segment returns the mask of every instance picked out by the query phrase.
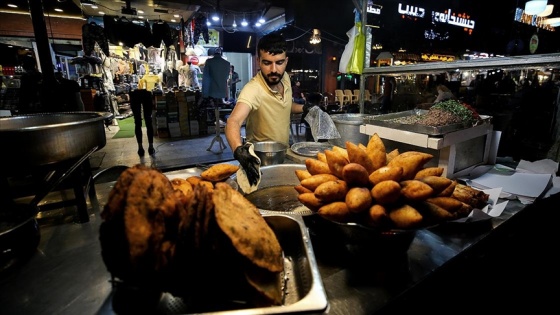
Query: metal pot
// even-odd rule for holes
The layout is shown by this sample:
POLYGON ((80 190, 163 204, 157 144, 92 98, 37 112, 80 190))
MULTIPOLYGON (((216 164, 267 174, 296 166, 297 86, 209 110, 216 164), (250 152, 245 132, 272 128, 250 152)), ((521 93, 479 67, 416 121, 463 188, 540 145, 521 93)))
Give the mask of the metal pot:
POLYGON ((358 114, 332 114, 331 117, 341 137, 342 138, 330 139, 328 141, 329 143, 340 147, 345 148, 346 141, 349 141, 355 144, 361 143, 365 145, 369 142, 369 135, 360 133, 360 125, 364 125, 364 118, 372 115, 358 114))
POLYGON ((272 141, 263 141, 254 143, 254 150, 256 155, 260 158, 261 162, 261 166, 264 166, 278 164, 283 164, 288 147, 288 146, 280 142, 272 141))
POLYGON ((106 143, 104 120, 111 118, 113 114, 106 112, 65 112, 61 113, 44 113, 0 118, 0 145, 7 153, 0 155, 0 167, 9 168, 15 170, 36 166, 45 165, 81 157, 95 148, 98 150, 104 147, 106 143))

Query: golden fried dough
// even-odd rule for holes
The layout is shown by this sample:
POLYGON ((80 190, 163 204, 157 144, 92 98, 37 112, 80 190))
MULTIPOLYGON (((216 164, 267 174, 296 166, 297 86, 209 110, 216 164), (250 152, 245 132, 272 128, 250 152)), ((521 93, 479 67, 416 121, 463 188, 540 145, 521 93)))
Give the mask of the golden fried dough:
POLYGON ((346 141, 346 150, 347 148, 349 162, 358 164, 362 166, 367 170, 367 175, 374 171, 374 166, 372 161, 364 149, 361 148, 357 145, 349 141, 346 141))
POLYGON ((218 164, 215 164, 203 171, 200 175, 202 179, 212 182, 217 182, 222 181, 234 174, 239 170, 239 166, 227 163, 222 163, 218 164))
POLYGON ((373 164, 375 170, 387 164, 387 158, 385 146, 378 134, 374 133, 370 138, 366 147, 366 153, 370 158, 373 164))
POLYGON ((388 180, 380 182, 371 189, 371 194, 375 201, 380 204, 385 205, 390 204, 396 202, 400 198, 401 194, 401 186, 398 182, 391 180, 388 180))
POLYGON ((399 182, 402 188, 401 193, 406 199, 415 201, 424 200, 433 195, 433 190, 430 186, 423 182, 419 180, 407 180, 399 182))
POLYGON ((389 216, 391 220, 397 228, 404 229, 409 229, 417 227, 421 224, 423 220, 423 216, 413 207, 407 204, 406 204, 394 209, 389 212, 389 216))
POLYGON ((330 172, 339 178, 342 179, 342 171, 343 167, 349 163, 348 159, 344 155, 341 151, 329 150, 324 150, 327 160, 327 162, 330 172))
POLYGON ((325 153, 322 152, 318 152, 317 155, 317 160, 321 161, 326 163, 327 162, 325 153))
POLYGON ((199 176, 191 176, 185 179, 191 184, 191 185, 193 188, 203 179, 199 176))
POLYGON ((362 187, 352 187, 348 192, 345 197, 345 201, 349 211, 353 213, 361 213, 367 211, 370 207, 372 203, 372 197, 370 193, 369 189, 362 187))
POLYGON ((361 164, 351 162, 343 167, 342 172, 342 179, 344 179, 350 187, 360 186, 363 187, 370 186, 369 183, 368 171, 361 164))
POLYGON ((299 181, 303 181, 301 180, 308 178, 312 176, 310 172, 306 170, 297 169, 299 170, 295 170, 295 173, 299 181))
POLYGON ((414 178, 415 179, 419 179, 428 176, 440 176, 443 174, 444 168, 442 167, 425 167, 427 168, 420 169, 416 174, 414 178))
POLYGON ((300 184, 306 188, 314 192, 316 188, 321 184, 328 181, 335 181, 339 179, 339 178, 334 175, 330 174, 317 174, 301 181, 300 184))
POLYGON ((319 208, 317 212, 321 216, 330 220, 343 223, 347 223, 351 218, 351 214, 348 208, 346 203, 343 201, 337 201, 325 205, 319 208))
POLYGON ((394 149, 386 154, 386 162, 387 164, 395 157, 399 155, 399 151, 398 149, 394 149))
POLYGON ((240 193, 224 183, 217 183, 212 196, 216 221, 221 230, 228 236, 236 250, 256 265, 272 272, 280 272, 284 270, 284 266, 281 246, 274 232, 267 223, 260 213, 257 208, 240 193))
POLYGON ((348 153, 346 149, 339 146, 334 145, 332 148, 332 151, 339 153, 348 161, 349 159, 348 153))
POLYGON ((448 187, 447 187, 438 194, 436 194, 436 196, 447 197, 452 196, 454 190, 457 184, 457 181, 453 180, 452 181, 448 187))
POLYGON ((345 197, 348 192, 348 186, 344 180, 335 180, 333 181, 327 181, 319 185, 314 191, 315 196, 320 199, 326 203, 328 202, 344 200, 345 197))
POLYGON ((180 191, 186 196, 190 198, 190 197, 193 192, 193 188, 191 184, 185 179, 181 178, 175 178, 171 180, 174 189, 176 189, 180 191))
POLYGON ((387 180, 391 180, 399 182, 402 178, 403 172, 403 168, 399 166, 384 166, 369 174, 369 181, 375 185, 383 181, 387 180))
POLYGON ((298 195, 298 199, 304 206, 308 207, 311 211, 316 211, 326 203, 320 199, 316 197, 314 193, 302 193, 298 195))
POLYGON ((452 182, 452 180, 445 177, 438 176, 434 176, 430 175, 431 176, 427 176, 417 179, 427 184, 431 187, 432 187, 434 191, 434 195, 438 194, 448 187, 452 182))
POLYGON ((462 202, 454 198, 450 197, 434 197, 426 199, 426 201, 439 206, 452 213, 453 213, 459 210, 462 206, 462 202))
POLYGON ((406 180, 413 179, 416 174, 429 160, 433 158, 433 155, 426 153, 414 151, 408 151, 400 154, 392 159, 387 165, 390 166, 399 166, 403 168, 403 179, 406 180))
POLYGON ((453 192, 452 197, 465 203, 468 204, 474 208, 482 209, 487 205, 488 201, 489 195, 480 190, 461 184, 457 184, 453 192))
POLYGON ((312 193, 314 192, 306 188, 301 185, 297 185, 295 187, 294 185, 294 189, 300 194, 305 193, 312 193))
POLYGON ((310 158, 309 158, 305 160, 306 168, 311 175, 324 174, 331 174, 329 167, 327 162, 320 161, 316 159, 310 158))
POLYGON ((389 217, 388 213, 385 207, 379 204, 373 204, 368 211, 368 215, 365 218, 365 223, 370 226, 383 229, 389 226, 391 221, 389 217))

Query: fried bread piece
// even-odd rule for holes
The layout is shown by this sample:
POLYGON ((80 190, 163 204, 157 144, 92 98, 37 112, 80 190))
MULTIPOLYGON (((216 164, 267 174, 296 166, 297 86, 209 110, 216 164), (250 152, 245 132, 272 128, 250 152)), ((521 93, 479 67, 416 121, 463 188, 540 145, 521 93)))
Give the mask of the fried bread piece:
POLYGON ((225 183, 217 183, 212 198, 214 205, 215 215, 217 223, 221 230, 227 235, 238 252, 247 258, 256 265, 272 272, 279 272, 284 269, 281 246, 274 232, 268 225, 256 207, 239 192, 235 190, 225 183))
POLYGON ((149 168, 142 164, 138 164, 134 166, 129 168, 122 172, 116 182, 114 188, 109 192, 108 200, 101 214, 102 220, 111 220, 115 215, 120 214, 124 214, 125 203, 126 201, 126 196, 128 188, 135 176, 140 172, 148 169, 149 168))

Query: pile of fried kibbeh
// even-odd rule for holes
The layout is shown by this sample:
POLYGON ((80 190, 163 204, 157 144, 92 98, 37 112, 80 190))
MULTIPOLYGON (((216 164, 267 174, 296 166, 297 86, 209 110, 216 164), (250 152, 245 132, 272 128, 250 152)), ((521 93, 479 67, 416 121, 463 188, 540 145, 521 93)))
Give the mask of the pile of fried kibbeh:
POLYGON ((250 307, 282 305, 284 284, 284 261, 282 248, 274 232, 256 207, 224 180, 237 171, 238 166, 227 164, 216 164, 196 177, 196 181, 184 179, 169 179, 158 170, 140 164, 129 168, 122 173, 111 190, 101 215, 103 221, 100 228, 100 241, 104 263, 113 277, 132 287, 157 289, 181 297, 211 296, 216 299, 241 299, 250 307))

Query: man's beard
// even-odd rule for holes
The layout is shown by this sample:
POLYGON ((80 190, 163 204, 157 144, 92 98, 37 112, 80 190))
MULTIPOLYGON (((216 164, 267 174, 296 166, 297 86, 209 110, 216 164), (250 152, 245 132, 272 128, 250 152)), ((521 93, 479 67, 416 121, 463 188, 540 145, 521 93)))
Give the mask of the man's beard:
POLYGON ((281 82, 282 74, 276 73, 271 73, 266 76, 264 76, 264 78, 266 82, 269 86, 271 85, 275 85, 281 82))

